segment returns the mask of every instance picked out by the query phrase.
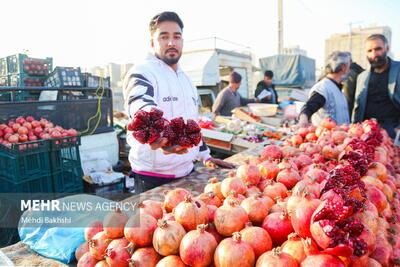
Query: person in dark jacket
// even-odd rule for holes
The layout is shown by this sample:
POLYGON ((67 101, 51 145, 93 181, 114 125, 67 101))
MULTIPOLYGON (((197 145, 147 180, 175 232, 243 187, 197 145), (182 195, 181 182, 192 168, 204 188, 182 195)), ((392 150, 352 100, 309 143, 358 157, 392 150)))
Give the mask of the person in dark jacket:
POLYGON ((264 98, 263 98, 261 102, 263 103, 278 104, 278 95, 275 89, 275 85, 272 82, 273 76, 273 72, 270 70, 266 70, 264 74, 264 79, 257 84, 257 87, 255 91, 255 97, 257 97, 265 90, 267 91, 268 95, 264 98))
POLYGON ((389 49, 388 42, 385 36, 381 34, 373 34, 367 38, 365 45, 367 58, 372 68, 366 70, 359 75, 357 79, 354 108, 352 116, 354 122, 361 122, 365 120, 375 118, 382 128, 386 130, 390 137, 394 139, 400 127, 400 62, 390 59, 387 55, 389 49))
POLYGON ((350 70, 348 79, 346 81, 342 82, 342 89, 343 93, 346 98, 348 103, 349 111, 350 118, 351 118, 354 105, 357 80, 358 75, 364 71, 364 70, 361 66, 356 63, 352 61, 350 66, 350 70))

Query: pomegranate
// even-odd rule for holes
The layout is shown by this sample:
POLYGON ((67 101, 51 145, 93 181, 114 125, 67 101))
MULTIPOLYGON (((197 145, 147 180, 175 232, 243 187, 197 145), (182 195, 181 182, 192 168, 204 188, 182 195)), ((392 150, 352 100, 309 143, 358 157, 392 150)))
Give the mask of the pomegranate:
POLYGON ((285 169, 291 168, 297 171, 298 171, 297 165, 291 160, 287 159, 289 158, 284 158, 278 165, 279 171, 281 171, 285 169))
POLYGON ((380 213, 385 209, 388 204, 385 194, 375 186, 371 185, 366 188, 366 190, 367 198, 375 205, 378 210, 379 214, 380 213))
POLYGON ((93 237, 89 242, 89 251, 92 256, 96 259, 98 260, 102 260, 104 256, 105 251, 108 245, 111 243, 112 239, 109 239, 105 232, 103 231, 104 232, 99 232, 93 236, 93 237))
POLYGON ((271 266, 278 267, 297 267, 298 265, 295 259, 294 259, 288 254, 284 252, 282 252, 280 248, 275 248, 271 251, 266 252, 259 257, 256 264, 256 267, 267 267, 271 266))
POLYGON ((185 197, 186 196, 190 194, 190 192, 182 188, 177 188, 175 189, 165 193, 164 207, 167 212, 172 212, 172 211, 180 202, 184 201, 185 197))
POLYGON ((282 211, 284 212, 280 212, 270 213, 264 220, 262 226, 265 230, 269 233, 274 245, 277 246, 281 245, 283 242, 287 240, 288 235, 294 231, 289 217, 286 211, 282 211))
POLYGON ((119 238, 124 236, 124 229, 125 225, 129 219, 128 215, 127 215, 117 208, 116 211, 110 213, 106 215, 103 221, 103 225, 104 231, 108 238, 119 238))
POLYGON ((334 256, 327 254, 318 254, 314 255, 311 255, 306 257, 303 261, 300 266, 303 267, 314 267, 318 266, 325 267, 344 267, 346 266, 341 260, 334 256))
POLYGON ((227 238, 221 241, 221 242, 217 247, 214 256, 214 263, 216 267, 223 267, 227 266, 236 267, 253 267, 255 262, 255 255, 252 247, 246 242, 242 242, 242 237, 240 233, 234 232, 232 238, 227 238))
POLYGON ((221 188, 221 184, 216 177, 214 177, 210 179, 209 180, 210 183, 206 185, 204 189, 204 193, 213 192, 214 192, 217 197, 222 200, 225 197, 222 195, 221 188))
POLYGON ((219 199, 213 191, 208 191, 210 192, 200 194, 200 195, 195 198, 198 199, 207 205, 213 205, 217 207, 221 206, 222 204, 221 200, 219 199))
POLYGON ((321 121, 320 126, 321 126, 329 130, 334 129, 336 126, 336 122, 332 119, 328 117, 326 117, 321 121))
POLYGON ((87 242, 82 243, 76 250, 75 253, 76 260, 77 258, 78 262, 80 258, 87 252, 89 252, 89 243, 87 242))
POLYGON ((97 262, 98 263, 94 266, 97 267, 110 267, 106 261, 107 260, 104 260, 97 262))
POLYGON ((156 251, 160 254, 164 256, 172 255, 177 254, 179 250, 179 246, 182 239, 185 236, 186 232, 182 225, 177 222, 173 221, 159 220, 158 223, 158 227, 155 231, 153 235, 153 246, 156 251))
POLYGON ((157 263, 156 267, 187 267, 186 263, 185 265, 184 263, 179 256, 173 255, 165 257, 162 259, 157 263))
POLYGON ((340 152, 336 145, 332 144, 328 144, 323 147, 321 152, 323 156, 327 159, 337 159, 340 152))
POLYGON ((236 191, 239 194, 244 195, 246 192, 247 187, 246 186, 244 182, 240 178, 236 177, 229 177, 225 179, 224 179, 221 184, 221 192, 224 197, 225 198, 229 196, 229 195, 232 191, 236 191))
POLYGON ((104 231, 103 230, 103 225, 102 221, 94 221, 90 223, 89 223, 87 227, 85 229, 84 236, 86 241, 90 241, 96 233, 104 231))
POLYGON ((305 140, 309 142, 313 141, 317 141, 318 138, 315 133, 309 133, 305 136, 305 140))
POLYGON ((301 178, 297 171, 292 168, 288 168, 279 172, 277 176, 276 181, 281 183, 284 184, 287 189, 290 189, 295 186, 297 182, 301 180, 301 178))
POLYGON ((310 230, 311 218, 313 214, 319 205, 321 201, 318 199, 313 199, 306 195, 300 201, 297 206, 291 214, 291 223, 295 232, 300 236, 304 238, 312 237, 310 230))
POLYGON ((382 267, 382 266, 379 262, 374 259, 369 257, 368 260, 367 267, 382 267))
POLYGON ((385 165, 380 162, 373 162, 369 165, 368 170, 366 175, 372 176, 377 178, 383 182, 385 182, 388 176, 388 172, 386 167, 385 166, 385 165))
POLYGON ((273 159, 280 159, 282 156, 282 152, 278 145, 266 145, 264 149, 262 154, 262 158, 265 160, 272 158, 273 159))
POLYGON ((136 250, 128 261, 130 267, 155 267, 156 265, 162 258, 152 247, 147 247, 145 248, 140 248, 136 250))
POLYGON ((252 185, 248 186, 248 187, 245 194, 246 197, 250 197, 258 195, 261 193, 260 189, 256 186, 250 186, 252 185))
POLYGON ((249 219, 245 211, 242 207, 238 205, 236 201, 229 201, 228 205, 224 205, 218 208, 215 214, 214 223, 219 234, 226 236, 231 236, 235 232, 237 232, 244 228, 246 223, 249 219))
POLYGON ((262 179, 272 179, 276 177, 279 171, 278 165, 271 159, 264 161, 258 165, 258 166, 260 173, 262 179))
POLYGON ((206 267, 212 263, 214 253, 217 246, 218 245, 213 235, 205 231, 206 225, 198 225, 196 230, 191 231, 186 234, 183 238, 180 245, 179 251, 180 256, 183 262, 188 265, 191 266, 206 267))
POLYGON ((254 224, 256 225, 260 225, 268 214, 270 208, 274 205, 274 201, 270 198, 260 193, 258 195, 244 199, 240 205, 246 212, 250 221, 254 224))
POLYGON ((261 175, 260 176, 260 172, 257 166, 249 163, 250 162, 246 161, 245 164, 242 165, 237 169, 236 176, 242 179, 245 184, 249 183, 253 185, 257 185, 259 183, 261 175))
POLYGON ((132 243, 138 247, 145 247, 151 245, 154 231, 157 227, 157 220, 153 216, 145 214, 141 214, 140 219, 136 216, 132 216, 128 221, 125 226, 124 235, 128 241, 132 243))
POLYGON ((267 231, 260 227, 256 227, 251 225, 251 223, 247 223, 246 228, 242 230, 240 232, 242 236, 242 241, 246 242, 251 245, 255 254, 256 259, 265 252, 271 250, 272 248, 272 241, 267 231))
POLYGON ((213 223, 208 223, 207 226, 206 231, 211 234, 212 234, 218 244, 225 238, 221 236, 216 229, 215 224, 213 223))
POLYGON ((186 195, 185 200, 177 205, 174 210, 174 214, 175 220, 179 223, 184 227, 186 231, 195 230, 198 224, 204 224, 208 222, 208 212, 207 205, 200 200, 196 199, 192 199, 192 195, 186 195))
POLYGON ((293 135, 290 139, 291 139, 293 145, 297 147, 298 146, 303 143, 303 137, 301 136, 302 135, 297 134, 293 135))
POLYGON ((300 155, 292 159, 292 160, 296 165, 298 169, 304 168, 303 167, 311 164, 312 162, 311 158, 305 154, 300 154, 300 155))
POLYGON ((223 205, 227 205, 229 201, 234 200, 240 205, 245 198, 246 200, 246 197, 242 195, 237 193, 237 192, 233 190, 225 199, 223 203, 223 205))
POLYGON ((293 233, 288 236, 288 240, 283 243, 281 247, 282 252, 284 252, 288 254, 300 264, 306 257, 307 256, 304 247, 304 243, 302 239, 297 234, 293 233))
POLYGON ((93 267, 97 264, 98 260, 92 256, 88 251, 87 253, 83 254, 79 260, 77 264, 77 267, 93 267))
POLYGON ((128 259, 132 258, 131 257, 131 254, 128 247, 129 243, 128 239, 123 238, 119 238, 121 239, 116 239, 111 242, 108 246, 105 252, 105 257, 106 261, 109 266, 115 266, 128 267, 129 265, 128 259))
POLYGON ((144 200, 143 202, 139 204, 140 212, 140 214, 147 214, 154 217, 157 220, 162 218, 163 217, 163 213, 162 206, 159 202, 151 200, 144 200))
POLYGON ((287 189, 285 185, 279 182, 276 182, 270 181, 270 184, 267 184, 264 189, 263 191, 265 196, 267 196, 271 198, 271 199, 275 199, 277 197, 285 198, 287 194, 287 189))
POLYGON ((214 222, 215 214, 215 213, 218 208, 219 207, 217 207, 213 205, 207 205, 208 213, 208 221, 210 222, 214 222))

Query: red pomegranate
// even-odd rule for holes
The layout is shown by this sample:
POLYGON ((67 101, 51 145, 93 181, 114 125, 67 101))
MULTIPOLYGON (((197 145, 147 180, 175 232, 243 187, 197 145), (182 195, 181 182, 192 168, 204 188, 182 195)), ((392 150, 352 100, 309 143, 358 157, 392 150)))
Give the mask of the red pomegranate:
POLYGON ((104 231, 96 234, 94 236, 89 242, 89 251, 90 253, 94 258, 98 260, 102 260, 104 258, 104 254, 106 249, 112 240, 108 237, 104 231))
POLYGON ((306 257, 300 265, 302 267, 314 267, 318 266, 323 267, 344 267, 346 266, 341 260, 334 256, 327 254, 317 254, 315 255, 311 255, 306 257))
POLYGON ((221 199, 217 197, 215 193, 212 191, 208 191, 210 192, 200 194, 200 195, 195 198, 200 200, 207 205, 213 205, 217 207, 221 206, 222 204, 222 203, 221 199))
POLYGON ((78 262, 80 258, 87 252, 89 252, 89 243, 87 242, 82 243, 76 250, 75 253, 76 260, 77 258, 78 262))
POLYGON ((104 231, 103 230, 103 222, 101 221, 94 221, 90 223, 89 223, 85 230, 84 234, 85 238, 86 241, 90 241, 96 233, 104 231))
POLYGON ((226 236, 231 236, 235 232, 237 232, 244 228, 249 219, 247 215, 245 210, 234 201, 229 201, 228 205, 224 205, 218 208, 215 214, 214 223, 219 234, 226 236))
POLYGON ((281 183, 284 184, 287 189, 290 189, 295 186, 297 182, 301 180, 301 178, 297 171, 292 168, 288 168, 279 172, 277 176, 276 181, 281 183))
POLYGON ((116 211, 110 213, 106 215, 103 221, 103 225, 104 231, 108 238, 119 238, 124 236, 124 229, 125 225, 129 219, 128 215, 127 215, 117 208, 116 211))
POLYGON ((267 184, 264 189, 263 191, 265 196, 267 196, 271 198, 271 199, 275 199, 278 197, 285 198, 287 194, 287 189, 285 185, 279 182, 275 182, 271 181, 270 184, 267 184))
POLYGON ((212 263, 214 253, 217 246, 218 245, 213 235, 205 231, 207 225, 198 225, 196 230, 191 231, 186 234, 181 241, 179 252, 180 257, 184 263, 190 266, 206 267, 212 263))
POLYGON ((244 199, 240 205, 246 212, 250 221, 254 224, 256 225, 260 225, 268 214, 269 213, 269 209, 274 205, 274 201, 270 198, 260 193, 261 194, 244 199))
POLYGON ((162 258, 152 247, 148 247, 144 248, 140 248, 135 251, 131 257, 132 258, 128 260, 130 267, 155 267, 156 265, 162 258))
POLYGON ((279 171, 281 171, 285 169, 292 168, 297 171, 298 171, 297 165, 291 160, 287 158, 284 158, 278 165, 279 171))
POLYGON ((282 157, 285 158, 290 158, 298 156, 300 153, 300 149, 296 148, 291 145, 289 146, 283 146, 281 149, 282 153, 282 157))
POLYGON ((300 155, 292 159, 292 160, 296 165, 299 170, 305 166, 310 165, 312 162, 312 160, 308 155, 304 154, 300 154, 300 155))
POLYGON ((288 240, 283 243, 281 247, 282 252, 284 252, 288 254, 300 264, 306 257, 307 256, 304 247, 304 243, 301 237, 294 233, 293 233, 288 236, 288 240))
POLYGON ((96 265, 94 266, 97 267, 110 267, 106 261, 107 260, 101 260, 103 261, 98 261, 96 265))
POLYGON ((246 242, 251 245, 255 254, 256 259, 265 252, 271 250, 272 248, 272 241, 267 231, 260 227, 252 226, 252 224, 248 222, 245 229, 241 230, 240 232, 242 236, 242 241, 246 242))
POLYGON ((291 139, 292 143, 294 146, 298 146, 303 143, 303 137, 301 135, 297 134, 296 134, 292 136, 291 139))
POLYGON ((332 119, 328 117, 326 117, 321 121, 320 126, 321 126, 329 130, 334 129, 336 126, 336 122, 332 119))
POLYGON ((156 266, 157 267, 188 267, 181 259, 179 256, 174 255, 170 255, 170 256, 165 257, 158 262, 156 266))
POLYGON ((79 260, 77 264, 77 267, 93 267, 97 264, 98 260, 92 256, 89 252, 88 252, 83 255, 82 256, 79 260))
POLYGON ((317 164, 318 165, 315 165, 306 172, 304 176, 311 180, 313 180, 319 183, 329 178, 329 173, 323 170, 321 165, 317 164))
POLYGON ((227 205, 230 201, 234 200, 240 205, 245 198, 246 200, 246 197, 242 195, 237 193, 237 192, 233 190, 225 199, 223 203, 223 205, 227 205))
POLYGON ((369 200, 375 205, 378 210, 379 214, 380 213, 385 209, 388 204, 385 194, 375 186, 371 185, 366 188, 366 193, 368 200, 369 200))
POLYGON ((136 216, 131 217, 126 224, 124 231, 124 235, 128 241, 132 243, 137 247, 145 247, 151 245, 154 231, 157 227, 157 220, 153 216, 145 214, 141 214, 139 218, 136 216))
POLYGON ((206 231, 213 235, 218 244, 225 238, 221 236, 216 229, 215 224, 213 223, 208 223, 207 226, 206 231))
POLYGON ((254 186, 249 185, 247 189, 245 195, 247 198, 250 197, 258 195, 261 193, 260 189, 256 186, 252 185, 254 186))
POLYGON ((275 248, 271 251, 266 252, 259 257, 256 264, 256 267, 273 267, 271 266, 278 267, 297 267, 298 265, 295 259, 294 259, 288 254, 284 252, 283 253, 279 247, 275 248))
POLYGON ((336 143, 334 144, 342 144, 348 135, 345 131, 340 130, 332 132, 332 141, 336 143))
POLYGON ((208 213, 208 221, 210 222, 214 222, 215 214, 215 213, 218 208, 219 207, 217 207, 213 205, 207 205, 208 213))
POLYGON ((164 207, 167 212, 172 212, 172 211, 180 202, 184 201, 185 197, 186 196, 190 194, 190 192, 182 188, 177 188, 175 189, 165 193, 164 207))
POLYGON ((186 232, 182 225, 177 222, 173 221, 167 221, 162 219, 158 221, 158 227, 155 231, 153 235, 153 246, 156 251, 161 255, 166 256, 176 254, 179 252, 179 247, 180 243, 186 232))
POLYGON ((266 145, 264 149, 262 154, 262 158, 265 160, 272 158, 273 159, 280 159, 282 156, 282 152, 278 145, 266 145))
POLYGON ((279 171, 278 165, 271 159, 264 161, 258 165, 258 166, 261 176, 262 179, 272 179, 276 177, 279 171))
POLYGON ((242 238, 240 233, 235 232, 232 238, 227 238, 221 241, 221 242, 217 247, 214 256, 214 263, 216 267, 223 267, 227 266, 236 267, 253 267, 255 262, 255 255, 252 247, 246 242, 242 242, 242 238))
POLYGON ((221 184, 221 192, 224 197, 225 198, 229 196, 229 195, 232 191, 236 191, 239 194, 244 195, 246 192, 247 187, 246 186, 244 182, 240 178, 236 177, 229 177, 225 179, 224 179, 221 184))
POLYGON ((162 218, 163 216, 163 211, 162 206, 159 202, 151 200, 144 200, 143 202, 139 204, 140 212, 140 214, 147 214, 154 217, 157 220, 162 218))
POLYGON ((257 185, 259 182, 261 177, 260 172, 257 166, 249 163, 250 162, 246 161, 245 164, 239 166, 238 170, 237 168, 236 176, 242 179, 245 184, 247 184, 249 183, 253 185, 257 185))
POLYGON ((275 246, 279 246, 280 245, 285 241, 287 240, 289 234, 293 232, 293 228, 291 224, 290 218, 286 211, 282 212, 277 212, 269 214, 264 220, 262 226, 270 235, 273 242, 275 246))
POLYGON ((204 189, 204 193, 210 192, 214 192, 217 197, 222 200, 225 197, 222 195, 221 188, 221 182, 219 182, 217 178, 214 177, 210 179, 209 180, 210 183, 206 185, 204 189))
POLYGON ((300 201, 297 206, 291 214, 291 223, 295 232, 301 237, 305 238, 312 237, 310 230, 311 218, 313 214, 318 207, 321 202, 319 199, 314 199, 309 196, 305 196, 300 201))
POLYGON ((385 182, 388 176, 388 172, 386 167, 385 166, 385 165, 380 162, 373 162, 369 165, 368 170, 366 175, 367 175, 375 177, 379 179, 383 182, 385 182))
POLYGON ((174 210, 174 214, 175 220, 179 223, 184 227, 186 231, 195 230, 198 224, 204 224, 208 222, 208 212, 207 205, 202 201, 197 199, 193 199, 191 195, 186 195, 185 200, 177 205, 174 210))
POLYGON ((121 239, 116 239, 111 242, 107 248, 105 252, 105 257, 106 261, 109 266, 128 267, 129 265, 128 259, 132 258, 131 257, 131 252, 128 247, 129 243, 128 239, 123 238, 119 238, 121 239))
POLYGON ((340 152, 336 145, 332 144, 328 144, 323 147, 321 152, 323 156, 327 159, 337 159, 340 152))

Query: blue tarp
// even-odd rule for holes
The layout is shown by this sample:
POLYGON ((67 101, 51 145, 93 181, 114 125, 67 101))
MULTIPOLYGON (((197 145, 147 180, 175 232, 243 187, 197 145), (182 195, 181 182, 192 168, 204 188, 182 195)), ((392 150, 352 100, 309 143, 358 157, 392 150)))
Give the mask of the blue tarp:
POLYGON ((315 81, 315 60, 301 55, 289 55, 281 54, 283 55, 278 55, 266 57, 260 59, 260 66, 263 72, 266 70, 270 70, 274 72, 273 83, 277 86, 310 88, 314 85, 315 81))

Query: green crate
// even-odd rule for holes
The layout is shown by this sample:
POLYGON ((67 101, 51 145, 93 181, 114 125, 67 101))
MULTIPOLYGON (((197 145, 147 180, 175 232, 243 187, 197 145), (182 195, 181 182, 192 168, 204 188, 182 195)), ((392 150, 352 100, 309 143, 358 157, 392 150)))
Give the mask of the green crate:
POLYGON ((19 102, 28 101, 38 101, 40 96, 40 92, 35 93, 24 91, 20 91, 15 94, 15 100, 13 100, 19 102))
POLYGON ((24 73, 19 73, 17 74, 12 74, 8 75, 8 86, 16 87, 25 86, 31 86, 35 87, 39 86, 40 87, 44 86, 44 77, 34 76, 30 76, 24 73))
POLYGON ((83 192, 83 184, 82 179, 83 173, 81 165, 80 155, 79 150, 79 146, 81 142, 80 136, 75 136, 71 137, 66 137, 55 139, 50 139, 50 158, 51 168, 53 176, 54 192, 61 193, 66 192, 70 193, 77 192, 83 192))
POLYGON ((7 74, 7 59, 5 56, 4 58, 0 58, 0 76, 6 76, 7 74))
POLYGON ((40 140, 36 141, 28 142, 20 144, 14 144, 10 147, 0 144, 0 180, 7 181, 13 183, 20 183, 34 180, 39 177, 51 174, 50 157, 50 142, 47 140, 40 140))
POLYGON ((1 185, 0 188, 0 193, 54 193, 53 182, 53 178, 50 172, 47 172, 47 174, 39 176, 40 175, 31 176, 29 181, 27 181, 16 183, 3 179, 4 177, 0 176, 1 185))
POLYGON ((9 86, 8 76, 6 75, 1 75, 0 78, 0 86, 9 86))
POLYGON ((44 83, 45 87, 83 87, 84 85, 81 70, 79 67, 61 67, 57 66, 54 70, 53 72, 46 76, 44 83))
POLYGON ((3 92, 5 93, 0 93, 0 102, 4 101, 6 102, 10 102, 11 100, 11 92, 3 92))
POLYGON ((45 76, 49 74, 52 70, 53 59, 49 57, 42 59, 36 58, 32 58, 25 54, 15 54, 17 55, 7 56, 7 74, 14 74, 23 73, 27 75, 34 76, 45 76))

